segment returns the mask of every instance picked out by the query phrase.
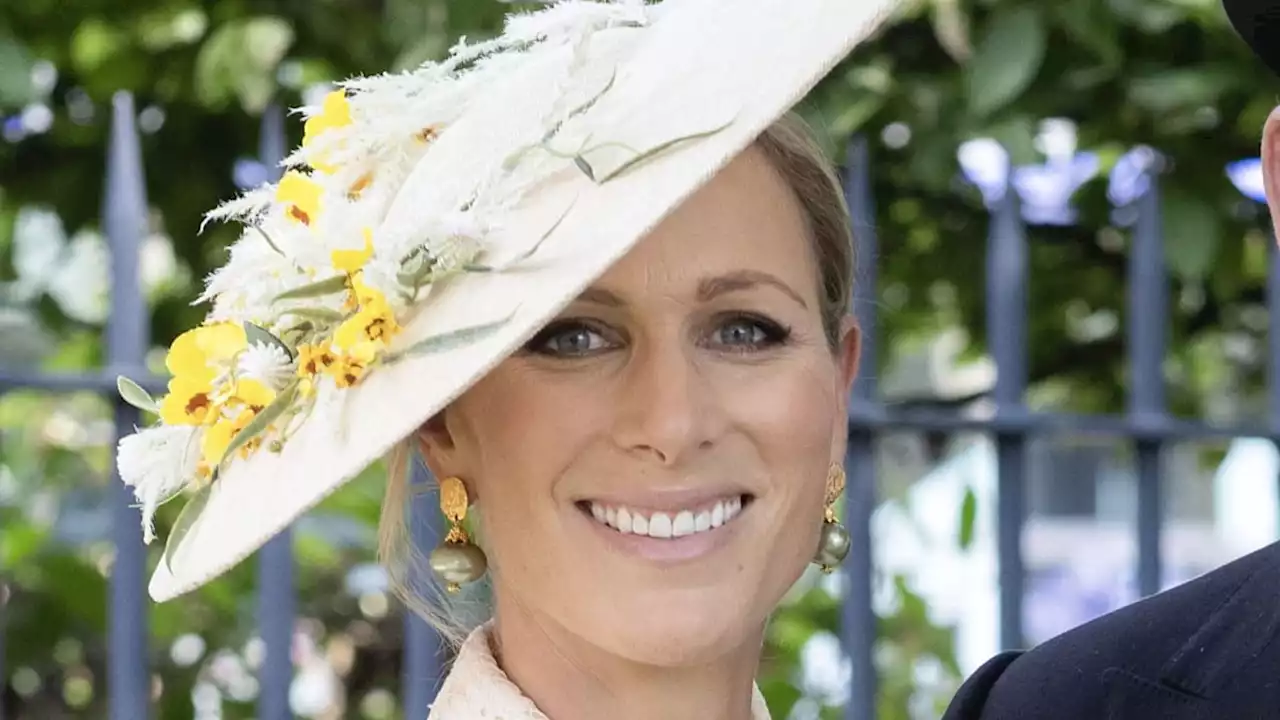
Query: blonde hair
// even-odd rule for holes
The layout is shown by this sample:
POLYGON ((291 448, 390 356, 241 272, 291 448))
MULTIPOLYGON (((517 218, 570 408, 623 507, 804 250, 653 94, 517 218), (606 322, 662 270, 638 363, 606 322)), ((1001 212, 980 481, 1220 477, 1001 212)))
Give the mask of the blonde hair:
MULTIPOLYGON (((849 307, 854 281, 854 260, 851 242, 851 221, 839 179, 807 124, 796 114, 789 112, 758 137, 756 144, 790 188, 801 205, 807 224, 818 269, 821 300, 820 312, 827 340, 833 352, 838 348, 842 323, 849 307)), ((411 484, 412 465, 417 459, 414 437, 400 442, 386 458, 388 481, 379 527, 379 558, 388 573, 391 586, 405 605, 435 628, 444 640, 456 648, 487 614, 488 576, 459 595, 448 595, 433 578, 427 557, 413 541, 409 523, 413 495, 422 491, 411 484)), ((468 528, 474 539, 479 526, 471 517, 468 528)))

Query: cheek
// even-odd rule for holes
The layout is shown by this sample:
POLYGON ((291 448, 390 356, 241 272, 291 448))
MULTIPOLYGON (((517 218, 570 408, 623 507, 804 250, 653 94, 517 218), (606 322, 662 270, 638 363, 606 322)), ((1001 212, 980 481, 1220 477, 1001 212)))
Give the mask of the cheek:
POLYGON ((491 560, 513 572, 517 566, 527 566, 533 558, 546 557, 545 550, 557 528, 555 495, 558 481, 581 453, 600 421, 586 394, 577 385, 530 377, 517 368, 505 368, 491 374, 458 402, 459 421, 456 440, 461 467, 475 487, 484 529, 485 542, 492 555, 491 560))
POLYGON ((777 369, 754 373, 749 379, 741 378, 720 385, 719 394, 731 422, 749 437, 768 463, 781 463, 795 472, 815 462, 825 467, 829 460, 836 418, 840 405, 833 366, 819 360, 781 370, 777 369))
POLYGON ((835 370, 827 363, 817 361, 805 367, 786 371, 761 372, 749 383, 740 383, 725 403, 735 424, 748 440, 762 465, 761 470, 768 477, 771 498, 761 506, 766 512, 763 531, 771 536, 770 540, 757 544, 757 548, 768 548, 759 559, 764 563, 762 586, 781 593, 798 577, 813 556, 821 526, 826 479, 832 460, 836 430, 839 426, 841 405, 835 370))
POLYGON ((474 475, 476 483, 504 485, 514 483, 547 487, 585 440, 588 431, 597 424, 598 404, 589 402, 593 391, 579 383, 556 382, 556 378, 533 377, 530 372, 514 367, 497 370, 476 386, 460 401, 465 422, 459 448, 463 463, 474 475))

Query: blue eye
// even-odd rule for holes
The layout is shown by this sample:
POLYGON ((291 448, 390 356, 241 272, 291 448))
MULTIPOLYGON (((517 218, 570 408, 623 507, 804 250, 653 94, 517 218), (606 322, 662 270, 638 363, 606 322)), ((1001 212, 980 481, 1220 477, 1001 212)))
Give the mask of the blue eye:
POLYGON ((611 346, 601 333, 585 324, 578 322, 561 322, 550 325, 530 341, 526 348, 530 352, 543 355, 569 357, 589 355, 607 349, 611 346))
POLYGON ((790 330, 767 319, 743 315, 734 315, 718 325, 712 333, 712 344, 738 352, 751 352, 783 344, 790 338, 790 330))
POLYGON ((717 333, 719 343, 738 346, 760 344, 768 339, 767 333, 756 323, 743 320, 736 320, 720 327, 717 333))

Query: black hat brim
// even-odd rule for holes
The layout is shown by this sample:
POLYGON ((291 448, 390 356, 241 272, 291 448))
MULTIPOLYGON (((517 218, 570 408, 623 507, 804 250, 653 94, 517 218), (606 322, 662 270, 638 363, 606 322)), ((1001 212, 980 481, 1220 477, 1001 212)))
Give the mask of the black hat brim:
POLYGON ((1258 57, 1276 74, 1280 76, 1280 0, 1223 0, 1223 7, 1232 26, 1258 57))

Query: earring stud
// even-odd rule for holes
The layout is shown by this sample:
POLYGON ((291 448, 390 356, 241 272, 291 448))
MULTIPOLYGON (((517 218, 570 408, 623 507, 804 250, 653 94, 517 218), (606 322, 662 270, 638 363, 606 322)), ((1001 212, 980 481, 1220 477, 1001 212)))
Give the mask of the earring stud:
POLYGON ((837 464, 832 464, 828 474, 824 502, 824 519, 820 534, 819 543, 814 561, 825 574, 830 574, 844 559, 850 550, 851 538, 846 528, 840 523, 835 511, 835 505, 845 490, 846 477, 843 468, 837 464))
POLYGON ((473 582, 483 576, 487 569, 487 558, 482 549, 470 541, 463 524, 470 504, 466 486, 459 477, 449 477, 439 483, 441 510, 450 523, 450 528, 443 542, 432 551, 429 560, 432 570, 445 584, 447 593, 459 593, 462 584, 473 582))

